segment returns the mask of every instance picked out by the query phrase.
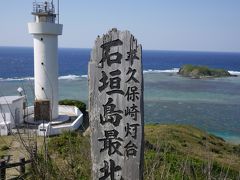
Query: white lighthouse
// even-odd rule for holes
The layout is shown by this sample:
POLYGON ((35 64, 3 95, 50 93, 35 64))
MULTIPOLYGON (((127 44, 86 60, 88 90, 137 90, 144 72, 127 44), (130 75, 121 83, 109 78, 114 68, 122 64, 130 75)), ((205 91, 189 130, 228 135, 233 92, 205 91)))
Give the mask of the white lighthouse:
POLYGON ((36 131, 39 136, 48 136, 61 134, 65 131, 73 131, 78 130, 83 122, 83 114, 78 107, 69 105, 58 105, 58 35, 62 34, 63 25, 59 23, 59 9, 56 14, 55 11, 53 0, 51 2, 47 1, 40 3, 35 1, 33 4, 33 8, 34 22, 28 24, 29 33, 33 35, 34 45, 34 59, 35 97, 34 106, 27 106, 27 102, 26 98, 27 96, 21 86, 17 90, 20 95, 6 96, 0 96, 0 114, 3 114, 0 117, 0 136, 9 134, 13 132, 19 132, 19 127, 29 128, 29 123, 31 126, 31 130, 36 131))
POLYGON ((58 35, 62 34, 63 25, 55 22, 58 14, 55 13, 55 8, 52 0, 51 2, 46 1, 41 3, 35 2, 33 4, 33 10, 32 15, 34 15, 34 22, 28 23, 28 27, 29 33, 33 35, 34 47, 34 76, 35 80, 34 84, 35 88, 35 101, 34 106, 35 112, 35 120, 53 120, 58 118, 58 55, 58 35))

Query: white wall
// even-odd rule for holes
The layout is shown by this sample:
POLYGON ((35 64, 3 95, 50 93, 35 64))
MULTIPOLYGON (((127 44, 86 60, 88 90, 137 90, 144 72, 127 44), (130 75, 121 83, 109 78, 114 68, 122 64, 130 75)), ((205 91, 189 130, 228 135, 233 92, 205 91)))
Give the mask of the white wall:
POLYGON ((35 96, 36 100, 50 100, 50 103, 52 115, 52 119, 56 119, 58 116, 58 35, 62 35, 62 25, 60 24, 42 22, 40 23, 28 23, 29 33, 33 34, 34 42, 34 66, 35 88, 35 96))
POLYGON ((16 126, 15 121, 15 112, 18 107, 19 111, 19 123, 23 123, 24 119, 23 121, 23 99, 19 99, 19 100, 13 102, 13 104, 3 104, 1 105, 0 116, 0 124, 3 124, 8 123, 12 125, 10 126, 14 128, 16 126))

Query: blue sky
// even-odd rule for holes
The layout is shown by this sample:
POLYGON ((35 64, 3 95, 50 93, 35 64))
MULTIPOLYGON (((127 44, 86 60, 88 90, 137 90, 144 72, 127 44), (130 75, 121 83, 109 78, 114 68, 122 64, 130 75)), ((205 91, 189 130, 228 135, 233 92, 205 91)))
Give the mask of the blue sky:
MULTIPOLYGON (((144 49, 163 50, 183 50, 206 51, 231 51, 240 52, 240 0, 118 0, 70 0, 60 0, 60 21, 64 26, 63 34, 59 39, 59 47, 91 48, 97 35, 101 35, 113 27, 116 27, 121 30, 130 30, 142 45, 144 49)), ((31 22, 33 18, 31 14, 32 4, 32 0, 1 0, 0 9, 1 21, 0 32, 0 46, 32 46, 32 38, 27 31, 27 22, 31 22)))

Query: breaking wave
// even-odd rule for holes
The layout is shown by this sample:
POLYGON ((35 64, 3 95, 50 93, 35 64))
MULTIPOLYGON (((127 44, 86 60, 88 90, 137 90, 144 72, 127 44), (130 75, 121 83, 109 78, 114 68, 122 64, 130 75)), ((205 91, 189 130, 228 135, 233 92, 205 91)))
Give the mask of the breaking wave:
POLYGON ((73 75, 69 74, 71 75, 61 76, 57 79, 62 80, 78 80, 83 78, 87 78, 89 76, 85 75, 73 75))
POLYGON ((174 69, 160 70, 151 70, 153 69, 144 70, 143 73, 177 73, 179 70, 179 68, 172 68, 174 69))
POLYGON ((22 78, 16 77, 12 78, 0 78, 0 81, 23 81, 30 80, 34 80, 34 77, 24 77, 22 78))
MULTIPOLYGON (((143 71, 144 75, 146 73, 177 73, 178 72, 180 68, 172 68, 174 69, 160 70, 154 70, 150 69, 146 70, 143 71)), ((240 71, 235 71, 229 70, 228 72, 232 75, 236 75, 240 76, 240 71)))
POLYGON ((232 75, 240 75, 240 72, 238 71, 227 71, 232 75))
MULTIPOLYGON (((64 76, 59 76, 59 78, 57 79, 62 80, 78 80, 83 78, 87 78, 89 76, 85 75, 68 75, 64 76)), ((23 81, 34 80, 34 77, 26 77, 18 78, 20 77, 15 77, 13 78, 0 78, 0 81, 23 81)))
MULTIPOLYGON (((84 78, 84 79, 86 78, 87 80, 88 76, 89 75, 80 75, 68 74, 70 75, 60 76, 59 76, 58 80, 79 80, 84 78)), ((155 70, 151 69, 145 70, 143 72, 144 74, 153 73, 177 73, 179 70, 179 68, 172 68, 174 69, 160 70, 155 70)), ((15 77, 13 78, 0 78, 0 81, 23 81, 34 80, 34 77, 26 77, 18 78, 20 77, 15 77)), ((240 76, 240 71, 235 71, 229 70, 228 72, 233 75, 235 75, 240 76)))

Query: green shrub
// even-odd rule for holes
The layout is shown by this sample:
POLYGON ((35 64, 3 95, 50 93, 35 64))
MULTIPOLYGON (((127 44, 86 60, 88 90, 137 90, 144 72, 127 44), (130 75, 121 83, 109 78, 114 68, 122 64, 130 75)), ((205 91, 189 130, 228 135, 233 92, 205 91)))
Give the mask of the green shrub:
POLYGON ((6 145, 5 145, 1 147, 1 151, 5 151, 9 149, 10 149, 10 147, 6 145))
POLYGON ((28 171, 30 172, 24 176, 27 176, 23 179, 39 179, 43 180, 47 179, 50 180, 59 179, 60 176, 61 178, 60 172, 61 172, 56 163, 50 156, 45 157, 45 155, 41 153, 38 153, 34 160, 33 164, 35 165, 29 167, 28 171))
POLYGON ((67 178, 72 179, 90 179, 91 177, 91 167, 90 146, 90 141, 89 137, 85 137, 80 134, 76 132, 66 132, 61 135, 60 136, 51 138, 49 142, 49 150, 50 154, 55 154, 56 157, 63 159, 65 163, 62 163, 62 168, 65 172, 61 175, 64 177, 63 179, 67 178))
POLYGON ((65 132, 59 136, 51 138, 49 144, 49 148, 54 151, 60 153, 58 154, 64 155, 68 153, 71 147, 68 145, 75 146, 76 146, 78 140, 77 137, 77 133, 73 132, 65 132))
POLYGON ((233 153, 234 153, 240 156, 240 144, 233 147, 233 153))

